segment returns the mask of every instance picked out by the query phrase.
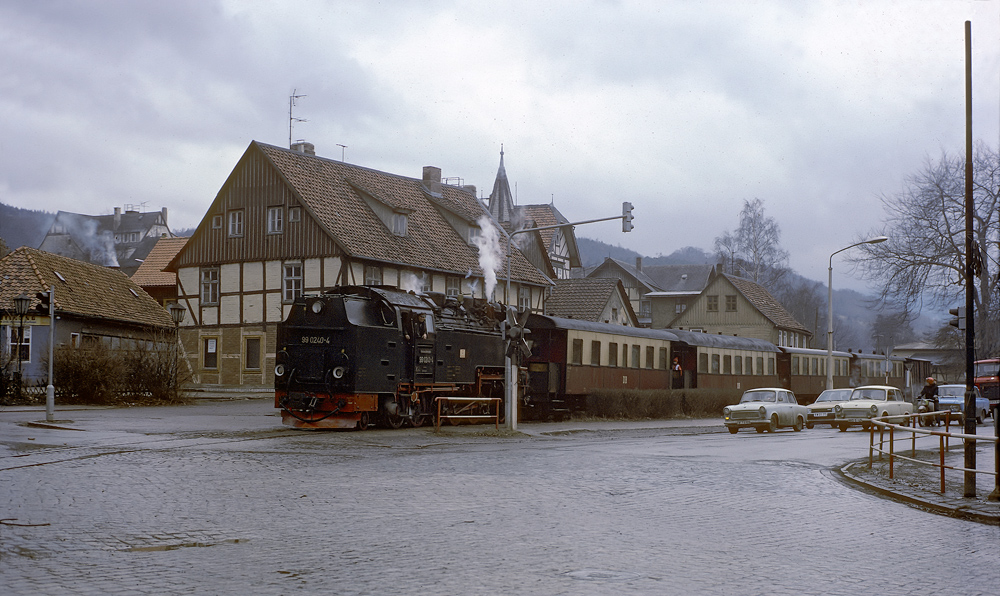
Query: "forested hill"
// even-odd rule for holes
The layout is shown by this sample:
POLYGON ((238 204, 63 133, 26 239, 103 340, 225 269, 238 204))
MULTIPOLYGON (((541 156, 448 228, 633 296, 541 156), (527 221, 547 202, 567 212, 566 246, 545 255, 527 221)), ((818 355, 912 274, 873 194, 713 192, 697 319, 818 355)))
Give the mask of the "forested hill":
POLYGON ((0 203, 0 236, 4 241, 9 250, 13 250, 23 246, 37 248, 43 240, 55 217, 54 213, 19 208, 0 203))

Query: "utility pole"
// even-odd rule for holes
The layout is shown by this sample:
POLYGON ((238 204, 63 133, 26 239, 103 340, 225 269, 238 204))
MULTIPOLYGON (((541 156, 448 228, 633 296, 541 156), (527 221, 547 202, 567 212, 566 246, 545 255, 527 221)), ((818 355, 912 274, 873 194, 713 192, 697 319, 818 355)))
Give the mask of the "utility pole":
MULTIPOLYGON (((965 80, 966 102, 966 154, 965 177, 965 262, 964 267, 966 326, 965 334, 966 360, 965 374, 966 382, 964 417, 964 434, 976 434, 975 397, 974 381, 975 339, 975 323, 973 251, 977 250, 974 239, 973 162, 972 117, 972 60, 971 21, 965 21, 965 42, 966 76, 965 80)), ((964 494, 967 498, 976 496, 976 473, 969 470, 976 470, 976 449, 974 441, 966 440, 964 447, 964 494)))

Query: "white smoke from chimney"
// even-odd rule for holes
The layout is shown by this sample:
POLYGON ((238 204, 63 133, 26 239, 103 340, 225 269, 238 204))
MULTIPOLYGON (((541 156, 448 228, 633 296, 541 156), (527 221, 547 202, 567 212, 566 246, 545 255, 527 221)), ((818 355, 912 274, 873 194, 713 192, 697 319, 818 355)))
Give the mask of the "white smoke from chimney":
POLYGON ((488 300, 492 300, 497 281, 496 272, 503 262, 503 253, 500 248, 498 231, 490 218, 482 215, 477 222, 482 232, 474 239, 479 252, 479 264, 484 273, 485 283, 485 296, 488 300))
POLYGON ((418 275, 412 272, 406 271, 400 275, 400 289, 404 291, 412 291, 416 293, 420 293, 423 292, 424 282, 423 276, 418 275))

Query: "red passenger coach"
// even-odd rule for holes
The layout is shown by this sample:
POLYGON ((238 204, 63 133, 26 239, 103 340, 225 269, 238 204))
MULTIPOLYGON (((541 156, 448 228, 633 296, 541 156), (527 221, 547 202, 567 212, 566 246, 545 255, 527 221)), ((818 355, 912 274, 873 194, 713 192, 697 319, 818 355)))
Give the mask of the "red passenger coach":
POLYGON ((670 368, 672 342, 677 338, 672 330, 640 328, 532 314, 528 320, 529 334, 527 338, 532 346, 532 353, 527 363, 529 382, 525 398, 526 414, 534 418, 562 417, 585 408, 587 394, 599 389, 662 389, 671 387, 672 375, 670 368))

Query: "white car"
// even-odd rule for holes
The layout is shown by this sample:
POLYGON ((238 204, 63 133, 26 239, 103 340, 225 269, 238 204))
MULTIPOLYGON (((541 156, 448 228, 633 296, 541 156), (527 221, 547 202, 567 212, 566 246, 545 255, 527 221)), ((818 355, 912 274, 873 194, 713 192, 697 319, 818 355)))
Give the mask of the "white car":
POLYGON ((837 404, 844 401, 848 401, 852 392, 852 388, 842 388, 824 390, 813 403, 806 406, 809 410, 807 421, 807 428, 813 428, 816 423, 829 424, 833 427, 837 426, 834 408, 837 404))
MULTIPOLYGON (((938 395, 939 411, 950 410, 952 419, 957 420, 960 424, 964 424, 965 391, 967 386, 955 384, 947 384, 938 386, 938 395)), ((989 417, 990 409, 989 401, 981 396, 978 389, 974 387, 975 397, 975 411, 977 424, 982 424, 985 418, 989 417)))
POLYGON ((879 417, 894 417, 887 420, 892 423, 901 424, 907 422, 913 410, 912 404, 906 402, 900 389, 890 386, 871 385, 854 388, 848 401, 837 404, 834 408, 836 419, 836 424, 842 432, 853 425, 859 425, 866 430, 871 426, 870 418, 879 417))
POLYGON ((742 428, 753 426, 758 433, 766 431, 775 432, 778 428, 791 426, 796 431, 802 431, 808 415, 808 408, 798 404, 793 393, 789 390, 781 388, 758 388, 745 391, 738 405, 726 406, 723 411, 724 422, 730 433, 735 434, 742 428))

